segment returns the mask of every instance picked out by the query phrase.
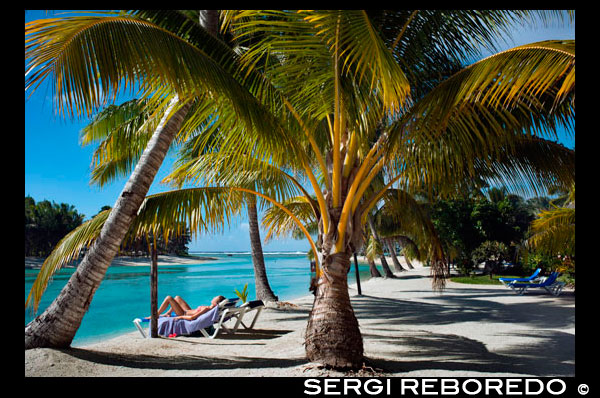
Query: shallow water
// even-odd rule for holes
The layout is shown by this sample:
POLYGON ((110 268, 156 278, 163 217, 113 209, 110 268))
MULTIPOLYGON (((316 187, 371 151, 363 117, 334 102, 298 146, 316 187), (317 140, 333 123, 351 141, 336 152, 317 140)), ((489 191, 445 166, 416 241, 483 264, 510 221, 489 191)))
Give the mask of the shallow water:
MULTIPOLYGON (((137 317, 149 316, 150 310, 150 265, 148 261, 148 266, 110 266, 73 341, 72 346, 80 346, 135 330, 132 320, 137 317)), ((158 294, 159 306, 166 295, 181 296, 193 307, 201 305, 209 305, 212 297, 220 295, 230 298, 236 297, 235 289, 242 290, 247 282, 250 301, 255 298, 255 287, 252 261, 250 254, 228 253, 192 253, 197 255, 214 257, 218 260, 195 264, 164 266, 158 266, 158 294)), ((271 288, 281 301, 287 301, 310 294, 308 290, 310 279, 310 264, 305 254, 285 253, 265 254, 265 264, 271 288)), ((61 269, 54 277, 43 296, 39 309, 39 314, 47 308, 67 282, 75 269, 61 269)), ((25 299, 26 299, 39 270, 25 269, 25 299)), ((360 266, 360 281, 368 280, 369 276, 368 266, 360 266)), ((350 284, 355 283, 356 278, 353 265, 348 277, 350 284)), ((29 310, 25 312, 25 325, 34 318, 29 310)))

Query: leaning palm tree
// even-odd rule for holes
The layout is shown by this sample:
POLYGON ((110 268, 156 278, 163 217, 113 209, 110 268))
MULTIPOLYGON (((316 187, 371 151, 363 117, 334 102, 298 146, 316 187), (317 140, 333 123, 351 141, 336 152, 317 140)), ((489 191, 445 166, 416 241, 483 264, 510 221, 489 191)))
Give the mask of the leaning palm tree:
MULTIPOLYGON (((33 91, 48 78, 52 80, 60 115, 90 115, 111 96, 115 96, 124 88, 138 85, 145 97, 152 98, 154 109, 161 109, 161 117, 155 120, 156 127, 135 168, 103 226, 103 231, 83 259, 77 270, 56 300, 39 316, 25 327, 25 348, 49 346, 64 347, 70 344, 110 263, 117 251, 159 168, 195 97, 212 92, 232 101, 242 100, 239 94, 232 95, 232 91, 238 90, 239 83, 226 77, 232 75, 223 71, 229 67, 215 61, 214 48, 220 48, 214 37, 199 25, 190 24, 185 17, 178 27, 188 34, 193 33, 196 38, 202 37, 208 51, 189 45, 156 24, 137 18, 120 15, 90 16, 34 21, 26 24, 26 91, 33 91), (196 62, 176 63, 182 53, 196 62), (194 75, 193 84, 186 78, 194 75)), ((239 117, 251 123, 262 118, 247 113, 239 117)))
MULTIPOLYGON (((253 194, 283 210, 299 226, 317 256, 318 285, 306 332, 306 352, 309 360, 336 367, 361 367, 364 356, 362 338, 348 294, 347 279, 351 255, 362 247, 366 218, 389 187, 445 187, 458 178, 462 181, 486 173, 487 177, 538 186, 573 180, 574 170, 540 156, 540 151, 516 152, 514 143, 524 141, 525 133, 552 136, 560 124, 569 127, 574 111, 574 42, 545 42, 516 48, 487 58, 454 73, 457 64, 474 55, 480 44, 492 45, 496 37, 514 23, 529 18, 527 11, 386 11, 336 10, 330 11, 227 11, 223 21, 240 44, 235 53, 216 51, 210 59, 218 59, 224 85, 209 86, 211 95, 196 89, 208 77, 196 59, 198 44, 188 51, 186 40, 168 41, 166 56, 178 55, 170 66, 178 72, 166 83, 184 99, 202 97, 211 105, 189 118, 184 129, 191 132, 203 127, 195 143, 199 158, 183 161, 169 179, 176 185, 195 179, 211 187, 253 194), (318 224, 316 243, 297 217, 282 203, 286 199, 276 189, 269 193, 268 184, 248 186, 275 176, 287 178, 307 200, 318 224), (383 171, 386 185, 380 193, 368 193, 372 180, 383 171), (224 137, 218 151, 211 152, 211 138, 217 129, 224 137), (210 153, 219 173, 205 174, 209 170, 206 153, 210 153)), ((431 252, 434 287, 443 287, 442 252, 431 252)), ((133 36, 136 47, 127 49, 147 62, 148 58, 138 34, 133 36)), ((86 54, 103 48, 95 43, 86 54)), ((146 93, 158 85, 148 83, 146 93)), ((95 78, 82 79, 93 86, 95 78)), ((193 38, 193 29, 184 33, 193 38)), ((161 76, 148 80, 155 84, 161 76)), ((123 54, 126 61, 133 55, 123 54)), ((201 64, 210 69, 214 64, 201 64)))

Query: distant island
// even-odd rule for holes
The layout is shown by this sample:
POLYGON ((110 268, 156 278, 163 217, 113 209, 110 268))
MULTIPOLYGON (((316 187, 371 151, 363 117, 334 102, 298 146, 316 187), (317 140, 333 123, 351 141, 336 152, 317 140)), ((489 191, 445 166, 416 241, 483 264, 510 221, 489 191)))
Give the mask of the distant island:
MULTIPOLYGON (((199 263, 217 260, 217 258, 213 257, 193 255, 186 255, 182 256, 174 255, 158 255, 158 266, 167 265, 197 264, 199 263)), ((111 266, 150 266, 150 258, 147 256, 116 256, 112 261, 111 266)), ((40 269, 46 258, 29 256, 25 258, 25 269, 40 269)), ((81 260, 80 258, 68 264, 65 268, 76 268, 81 260)))

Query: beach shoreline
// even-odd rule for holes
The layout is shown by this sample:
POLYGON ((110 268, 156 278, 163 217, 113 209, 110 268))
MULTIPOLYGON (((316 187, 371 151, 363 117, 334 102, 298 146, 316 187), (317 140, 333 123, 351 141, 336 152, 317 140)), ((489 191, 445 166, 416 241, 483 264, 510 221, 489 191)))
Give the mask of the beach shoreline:
MULTIPOLYGON (((189 264, 198 264, 219 259, 215 257, 192 255, 187 256, 165 255, 158 255, 158 266, 186 265, 189 264)), ((113 259, 111 266, 150 266, 150 257, 119 256, 113 259)), ((46 258, 39 257, 25 257, 25 269, 40 269, 46 258)), ((67 268, 76 268, 80 261, 81 260, 75 260, 64 267, 67 268)))
MULTIPOLYGON (((574 292, 567 290, 558 298, 538 290, 519 296, 503 286, 457 284, 449 281, 443 294, 432 291, 429 268, 415 264, 415 269, 395 274, 397 278, 373 278, 361 282, 362 295, 358 295, 355 283, 349 287, 352 304, 361 328, 367 365, 386 377, 449 377, 574 376, 575 306, 574 292), (548 344, 559 344, 562 350, 538 350, 548 344)), ((215 339, 188 337, 144 339, 133 326, 130 333, 84 346, 66 349, 39 348, 25 351, 25 376, 122 376, 129 377, 192 376, 215 377, 288 377, 343 376, 347 373, 323 369, 307 363, 304 350, 304 334, 314 296, 308 295, 290 301, 291 305, 263 310, 254 330, 239 330, 235 335, 221 334, 215 339)))

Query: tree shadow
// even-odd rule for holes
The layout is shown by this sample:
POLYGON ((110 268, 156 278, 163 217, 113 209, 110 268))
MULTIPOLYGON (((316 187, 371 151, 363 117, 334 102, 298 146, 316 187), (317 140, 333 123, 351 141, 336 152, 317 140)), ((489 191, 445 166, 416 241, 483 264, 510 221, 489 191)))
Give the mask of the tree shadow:
POLYGON ((459 294, 448 293, 423 297, 418 300, 360 296, 353 298, 353 306, 358 320, 369 324, 363 328, 363 337, 388 345, 383 351, 386 358, 375 358, 371 361, 374 367, 382 369, 387 372, 406 372, 437 369, 451 371, 528 374, 540 376, 555 375, 569 376, 574 375, 575 335, 557 330, 575 327, 574 296, 555 297, 546 295, 535 301, 528 300, 494 301, 493 298, 508 293, 493 289, 462 289, 459 294), (468 336, 425 331, 430 326, 450 325, 474 321, 481 324, 506 323, 524 329, 506 336, 507 346, 490 352, 484 343, 468 336), (530 344, 510 344, 511 337, 516 342, 527 338, 530 344), (417 326, 417 330, 412 331, 410 336, 406 336, 408 326, 417 326), (395 332, 397 336, 390 336, 390 332, 395 332), (400 336, 399 327, 404 329, 400 336))
POLYGON ((362 295, 353 297, 353 307, 358 319, 377 320, 382 324, 413 325, 446 325, 461 322, 499 322, 515 324, 521 324, 527 327, 542 328, 565 328, 574 326, 575 318, 575 311, 571 306, 574 301, 574 297, 553 298, 549 300, 514 302, 509 303, 490 300, 493 296, 494 291, 490 292, 483 289, 479 289, 469 295, 457 295, 447 294, 419 298, 424 300, 433 299, 437 301, 431 303, 420 301, 386 298, 362 295))
POLYGON ((81 360, 98 364, 139 369, 174 370, 219 370, 234 369, 281 368, 294 367, 306 363, 306 358, 266 358, 238 356, 234 358, 219 358, 189 354, 183 355, 162 355, 140 354, 106 352, 97 350, 80 348, 59 349, 65 354, 81 360))
POLYGON ((372 366, 379 368, 388 373, 439 370, 490 373, 504 373, 525 374, 539 376, 575 376, 574 351, 574 335, 557 331, 541 331, 537 333, 515 334, 514 337, 535 337, 538 341, 532 344, 520 344, 493 352, 488 351, 484 344, 476 340, 457 335, 423 332, 418 332, 411 336, 405 336, 394 338, 387 336, 372 334, 366 335, 379 341, 399 346, 410 347, 407 351, 397 351, 391 355, 401 359, 376 358, 368 359, 372 366))

